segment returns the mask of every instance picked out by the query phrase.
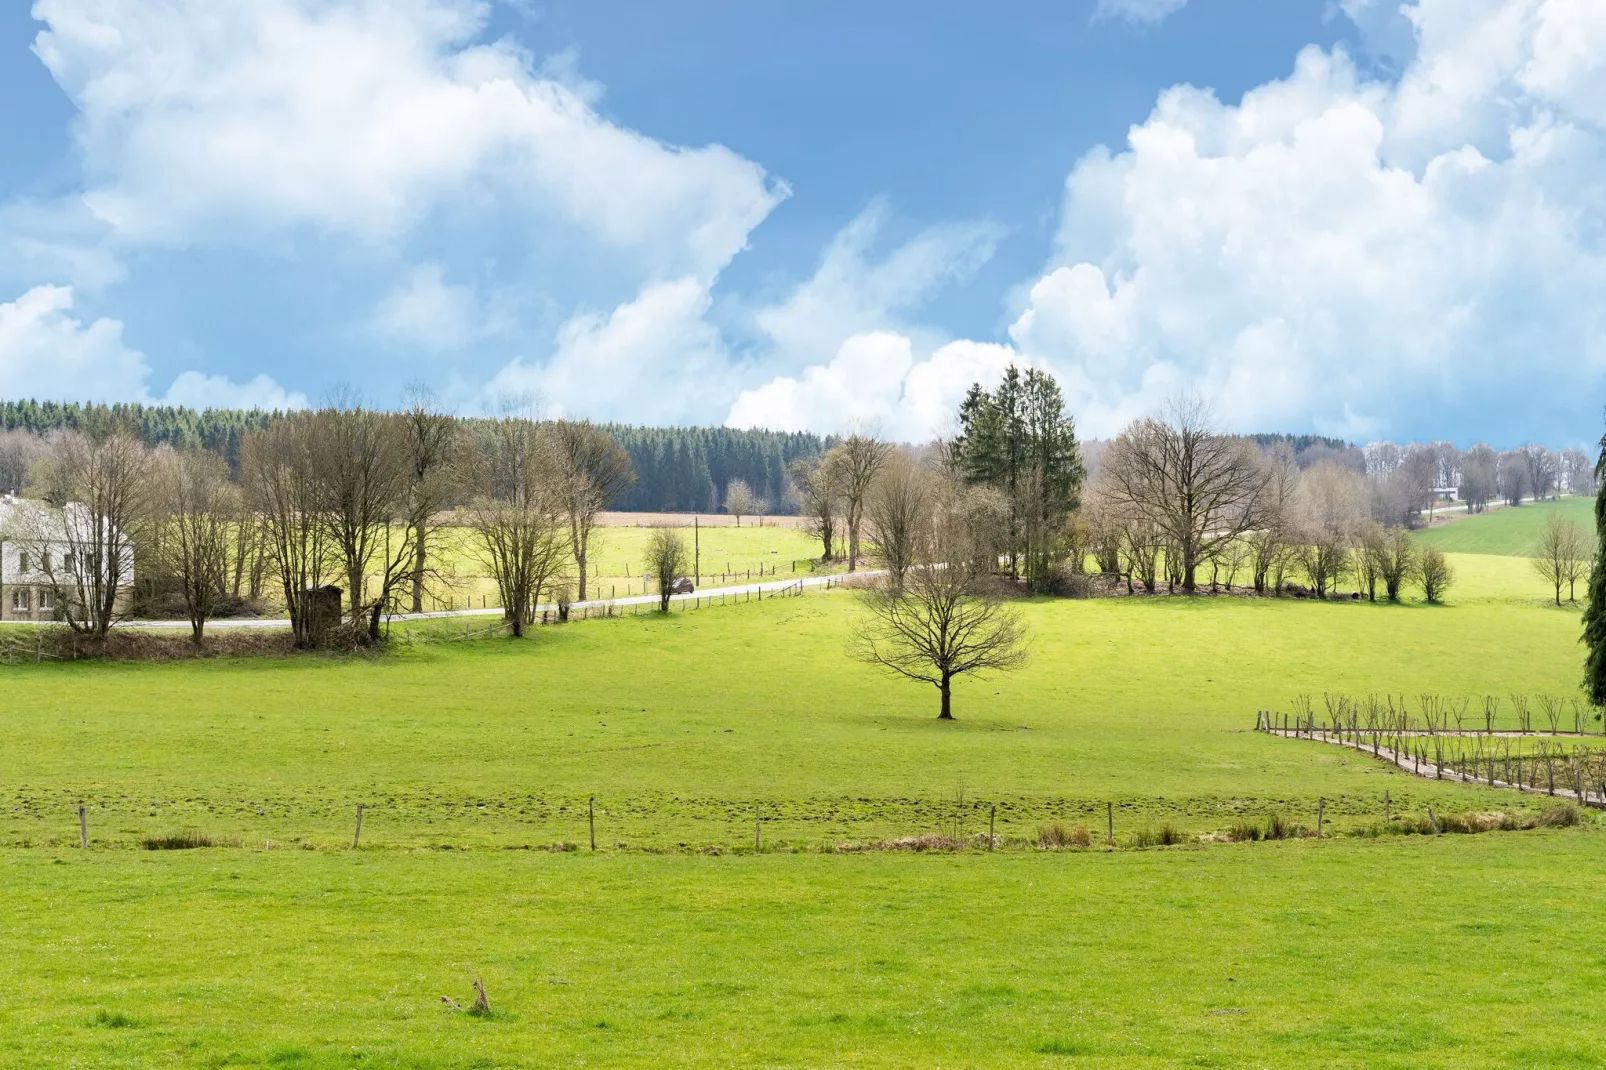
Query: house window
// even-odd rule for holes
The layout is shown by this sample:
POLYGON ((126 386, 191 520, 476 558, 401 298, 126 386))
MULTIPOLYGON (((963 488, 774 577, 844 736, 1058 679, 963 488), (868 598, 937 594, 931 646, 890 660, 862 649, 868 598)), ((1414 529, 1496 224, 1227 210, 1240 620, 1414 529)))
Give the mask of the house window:
POLYGON ((23 588, 17 588, 13 590, 12 605, 13 611, 26 613, 30 611, 31 606, 29 589, 23 588))
POLYGON ((49 588, 43 588, 39 590, 38 599, 38 607, 41 612, 46 612, 53 611, 54 607, 54 591, 49 588))
POLYGON ((41 553, 41 564, 40 568, 42 572, 48 574, 51 569, 50 551, 46 550, 41 553))
POLYGON ((29 554, 25 551, 19 552, 19 573, 26 573, 30 571, 30 561, 29 554))

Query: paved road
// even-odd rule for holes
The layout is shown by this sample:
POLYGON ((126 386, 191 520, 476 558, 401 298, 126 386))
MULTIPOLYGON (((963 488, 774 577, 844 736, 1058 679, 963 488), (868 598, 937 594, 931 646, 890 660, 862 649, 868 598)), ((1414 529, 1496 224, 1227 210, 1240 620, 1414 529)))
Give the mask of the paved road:
MULTIPOLYGON (((675 603, 711 597, 751 594, 768 595, 800 586, 805 589, 838 585, 845 577, 839 575, 781 579, 726 587, 704 589, 690 594, 671 596, 675 603)), ((387 619, 392 622, 415 620, 484 617, 502 617, 501 608, 483 608, 393 615, 387 619)), ((290 625, 286 618, 212 619, 206 623, 208 632, 215 629, 286 628, 290 625)), ((604 609, 611 604, 615 608, 657 604, 656 594, 571 603, 571 614, 594 608, 604 609)), ((145 629, 189 629, 188 620, 131 620, 119 623, 119 627, 145 629)), ((556 603, 537 605, 537 611, 556 612, 556 603)), ((856 576, 877 576, 885 574, 879 570, 862 570, 856 576)))

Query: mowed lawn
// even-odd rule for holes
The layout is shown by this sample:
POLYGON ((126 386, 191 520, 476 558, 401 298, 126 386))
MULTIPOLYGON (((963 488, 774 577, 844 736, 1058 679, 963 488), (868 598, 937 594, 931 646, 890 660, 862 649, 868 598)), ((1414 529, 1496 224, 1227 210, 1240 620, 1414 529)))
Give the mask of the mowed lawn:
POLYGON ((1517 507, 1497 506, 1482 514, 1455 517, 1420 533, 1417 537, 1422 544, 1435 546, 1447 553, 1523 556, 1530 554, 1537 545, 1545 520, 1553 511, 1574 521, 1588 533, 1594 533, 1594 498, 1570 496, 1544 502, 1527 502, 1517 507))
POLYGON ((533 639, 419 643, 376 658, 0 666, 0 953, 11 979, 0 995, 0 1064, 230 1066, 864 1065, 869 1066, 1599 1066, 1593 1008, 1606 969, 1598 904, 1606 835, 1592 815, 1577 829, 1431 837, 1342 835, 1395 813, 1539 810, 1546 800, 1409 778, 1340 748, 1253 734, 1257 709, 1289 709, 1294 694, 1578 694, 1578 609, 1547 607, 1544 586, 1521 558, 1458 555, 1450 606, 1394 606, 1232 598, 1047 601, 1023 604, 1034 655, 1022 672, 958 687, 955 724, 937 723, 935 690, 882 677, 844 654, 857 606, 846 591, 540 629, 533 639), (1168 821, 1195 835, 1278 814, 1310 825, 1321 799, 1333 839, 1129 850, 1131 834, 1168 821), (983 832, 994 806, 1007 849, 926 855, 859 849, 901 836, 983 832), (1122 850, 1045 852, 1028 846, 1048 821, 1102 828, 1109 805, 1122 850), (191 829, 239 845, 189 851, 142 851, 141 839, 191 829), (465 966, 486 978, 495 1015, 473 1020, 439 1003, 471 1000, 465 966), (86 804, 92 849, 76 850, 78 803, 86 804), (356 804, 366 805, 362 848, 350 849, 356 804), (587 850, 592 798, 599 851, 587 850), (764 851, 753 854, 755 807, 764 851))

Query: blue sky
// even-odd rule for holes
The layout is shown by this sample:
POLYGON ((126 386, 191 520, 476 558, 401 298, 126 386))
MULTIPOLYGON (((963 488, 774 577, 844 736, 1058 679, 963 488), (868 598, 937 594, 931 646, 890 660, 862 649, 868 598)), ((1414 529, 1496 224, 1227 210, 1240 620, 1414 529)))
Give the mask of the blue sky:
POLYGON ((1598 437, 1606 354, 1606 5, 1590 0, 1104 0, 998 4, 477 3, 473 0, 41 1, 0 17, 0 395, 293 406, 342 385, 389 404, 407 381, 426 381, 463 412, 535 395, 550 412, 652 423, 730 423, 831 431, 868 423, 904 439, 938 433, 963 388, 1017 360, 1053 370, 1087 433, 1108 434, 1184 390, 1206 395, 1224 425, 1369 437, 1584 441, 1598 437))

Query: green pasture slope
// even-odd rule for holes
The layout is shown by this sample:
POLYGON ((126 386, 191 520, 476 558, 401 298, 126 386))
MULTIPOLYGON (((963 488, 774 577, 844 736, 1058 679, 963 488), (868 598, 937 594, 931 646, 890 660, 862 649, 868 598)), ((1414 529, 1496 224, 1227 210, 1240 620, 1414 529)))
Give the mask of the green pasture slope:
POLYGON ((1422 544, 1435 546, 1447 553, 1518 556, 1528 555, 1536 545, 1546 518, 1553 511, 1575 521, 1587 531, 1593 531, 1594 498, 1590 497, 1565 497, 1551 501, 1526 503, 1517 507, 1498 507, 1481 514, 1466 516, 1460 515, 1420 533, 1417 537, 1422 544))
POLYGON ((543 629, 530 641, 423 642, 377 658, 0 666, 0 959, 10 966, 0 997, 0 1065, 342 1066, 1596 1066, 1606 917, 1592 892, 1606 876, 1606 836, 1592 815, 1577 829, 1434 837, 1341 835, 1380 823, 1386 791, 1397 812, 1537 811, 1544 801, 1396 775, 1351 751, 1253 734, 1254 713, 1304 691, 1576 694, 1578 613, 1546 606, 1547 592, 1521 559, 1459 555, 1451 606, 1380 606, 1224 598, 1028 603, 1035 655, 1020 674, 959 687, 954 725, 935 722, 935 691, 882 678, 842 653, 856 607, 843 592, 543 629), (1100 828, 1112 803, 1118 841, 1166 821, 1197 835, 1276 812, 1310 824, 1319 798, 1336 839, 1047 853, 1026 846, 1048 821, 1100 828), (928 855, 847 849, 926 832, 982 832, 994 804, 1007 850, 928 855), (192 829, 235 845, 188 851, 141 851, 141 839, 192 829), (494 1014, 472 1019, 439 1000, 470 1001, 465 966, 485 978, 494 1014), (78 802, 87 804, 92 849, 76 849, 78 802), (587 851, 587 799, 595 798, 598 852, 587 851), (356 804, 366 804, 362 848, 350 846, 356 804), (765 851, 751 848, 756 805, 765 851))

